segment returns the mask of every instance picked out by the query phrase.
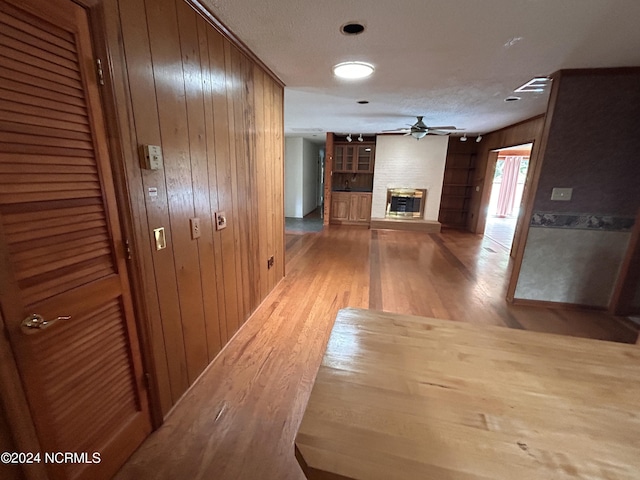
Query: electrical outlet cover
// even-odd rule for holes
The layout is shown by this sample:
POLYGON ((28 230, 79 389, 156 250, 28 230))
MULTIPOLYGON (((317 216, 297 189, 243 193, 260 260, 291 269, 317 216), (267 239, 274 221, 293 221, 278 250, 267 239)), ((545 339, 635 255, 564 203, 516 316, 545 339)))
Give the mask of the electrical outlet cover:
POLYGON ((225 228, 226 228, 227 224, 226 214, 223 210, 219 212, 215 212, 214 214, 214 218, 216 229, 217 230, 221 230, 225 228))

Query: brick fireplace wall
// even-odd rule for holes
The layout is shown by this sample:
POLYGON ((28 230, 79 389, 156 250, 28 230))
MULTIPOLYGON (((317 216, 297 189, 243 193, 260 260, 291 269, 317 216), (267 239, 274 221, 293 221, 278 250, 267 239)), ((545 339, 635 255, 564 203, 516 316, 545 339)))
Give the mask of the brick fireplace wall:
POLYGON ((385 212, 388 188, 414 188, 427 190, 424 219, 434 221, 438 220, 448 141, 448 136, 435 136, 429 135, 418 141, 410 136, 388 135, 379 135, 376 139, 375 169, 372 198, 372 219, 380 219, 385 217, 385 212))

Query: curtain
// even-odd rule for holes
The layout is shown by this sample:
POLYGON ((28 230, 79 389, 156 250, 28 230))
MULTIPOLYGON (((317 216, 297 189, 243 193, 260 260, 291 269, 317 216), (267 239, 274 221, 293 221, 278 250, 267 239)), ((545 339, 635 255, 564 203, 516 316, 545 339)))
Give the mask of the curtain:
POLYGON ((497 209, 496 215, 503 218, 512 215, 514 210, 514 203, 517 189, 518 175, 520 167, 520 163, 523 158, 522 156, 506 156, 504 160, 503 174, 498 196, 497 209))

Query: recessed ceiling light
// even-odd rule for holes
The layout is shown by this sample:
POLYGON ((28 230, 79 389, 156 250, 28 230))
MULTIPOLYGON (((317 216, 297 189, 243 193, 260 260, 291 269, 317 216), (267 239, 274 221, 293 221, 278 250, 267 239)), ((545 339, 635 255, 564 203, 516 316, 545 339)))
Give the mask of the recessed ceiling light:
POLYGON ((338 64, 333 67, 333 71, 336 76, 347 79, 356 79, 368 77, 373 73, 374 67, 366 62, 349 61, 351 62, 345 62, 338 64))
POLYGON ((506 98, 503 100, 506 102, 512 102, 521 100, 521 97, 515 96, 510 96, 506 98))
POLYGON ((357 35, 361 33, 365 30, 365 28, 362 24, 355 22, 349 22, 345 24, 340 28, 341 32, 346 35, 357 35))

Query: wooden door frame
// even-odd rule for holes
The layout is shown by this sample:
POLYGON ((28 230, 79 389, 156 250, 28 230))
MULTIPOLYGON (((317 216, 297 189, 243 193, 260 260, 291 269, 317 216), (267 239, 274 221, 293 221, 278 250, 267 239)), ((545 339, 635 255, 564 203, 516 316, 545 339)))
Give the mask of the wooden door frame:
MULTIPOLYGON (((529 172, 532 166, 532 154, 534 147, 535 141, 524 142, 517 145, 502 147, 489 150, 487 160, 487 167, 485 173, 486 180, 483 190, 481 200, 480 211, 484 213, 479 217, 478 226, 476 233, 480 234, 484 234, 488 217, 488 210, 493 187, 493 180, 498 159, 500 158, 500 152, 507 149, 513 149, 522 145, 530 145, 529 152, 529 164, 523 190, 523 194, 520 200, 519 209, 520 214, 526 210, 526 194, 529 187, 528 183, 530 179, 529 172)), ((524 218, 523 214, 518 215, 510 250, 510 256, 514 257, 518 246, 522 238, 522 233, 524 218)))

